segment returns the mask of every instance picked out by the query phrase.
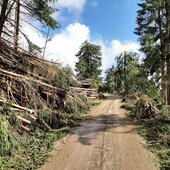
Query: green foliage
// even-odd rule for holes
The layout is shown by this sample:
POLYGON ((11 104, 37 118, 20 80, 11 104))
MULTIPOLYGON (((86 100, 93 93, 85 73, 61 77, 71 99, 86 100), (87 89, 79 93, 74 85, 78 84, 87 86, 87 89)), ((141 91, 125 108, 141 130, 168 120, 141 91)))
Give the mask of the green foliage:
POLYGON ((29 40, 30 39, 26 37, 27 43, 28 43, 29 53, 35 55, 40 55, 42 52, 42 48, 41 48, 29 40))
MULTIPOLYGON (((161 105, 157 104, 157 109, 158 107, 161 114, 145 119, 142 119, 145 117, 140 117, 139 114, 141 107, 139 107, 146 103, 146 100, 149 102, 154 103, 153 99, 147 97, 147 99, 146 98, 146 96, 144 100, 144 98, 139 99, 136 103, 136 99, 128 99, 124 106, 126 107, 124 108, 128 108, 128 115, 131 119, 135 120, 138 125, 138 129, 137 129, 140 135, 143 136, 146 141, 146 145, 156 156, 161 170, 169 170, 170 168, 170 137, 170 110, 167 108, 161 105)), ((149 114, 145 108, 142 108, 142 112, 149 114)))
POLYGON ((166 83, 166 82, 170 82, 169 77, 170 63, 168 59, 169 52, 167 50, 167 46, 169 43, 170 30, 168 25, 170 24, 169 15, 169 9, 170 7, 168 5, 169 1, 167 0, 144 0, 138 4, 140 8, 137 13, 138 13, 137 18, 137 27, 135 31, 135 32, 139 37, 140 38, 141 50, 145 54, 144 63, 143 65, 146 75, 152 77, 152 81, 158 86, 162 93, 162 99, 163 97, 165 103, 169 102, 170 104, 170 100, 169 91, 167 94, 167 90, 168 92, 170 88, 166 83))
POLYGON ((89 79, 96 80, 100 80, 100 77, 99 77, 101 73, 100 66, 101 68, 101 47, 97 45, 90 43, 86 41, 85 41, 80 48, 80 50, 76 55, 78 58, 78 62, 76 63, 76 67, 77 77, 81 80, 89 79))
POLYGON ((23 133, 19 127, 16 118, 17 113, 10 111, 10 105, 5 104, 1 113, 0 114, 0 169, 5 170, 15 169, 20 170, 31 169, 35 169, 43 164, 47 160, 48 156, 48 152, 52 149, 54 141, 62 137, 69 132, 69 128, 75 125, 78 121, 82 120, 83 116, 89 109, 91 105, 89 101, 85 97, 75 96, 70 96, 73 94, 68 94, 62 107, 58 108, 59 110, 55 112, 51 112, 48 110, 39 110, 37 119, 34 126, 33 123, 31 133, 23 133), (49 129, 45 130, 45 127, 49 127, 51 130, 50 132, 49 129), (36 126, 37 122, 39 126, 36 126))
POLYGON ((13 151, 13 155, 11 156, 0 157, 0 169, 5 170, 15 169, 20 170, 31 169, 35 169, 40 166, 46 161, 48 157, 48 152, 52 149, 53 145, 52 147, 53 142, 57 139, 59 139, 65 135, 65 132, 59 132, 61 133, 56 132, 50 133, 45 133, 42 131, 38 130, 31 135, 20 135, 14 132, 10 133, 15 137, 17 147, 11 147, 11 151, 12 149, 15 151, 15 155, 13 151))
POLYGON ((54 86, 60 87, 64 89, 68 89, 70 87, 74 87, 78 86, 77 82, 74 77, 74 75, 72 69, 68 66, 64 67, 62 67, 59 69, 58 70, 51 82, 54 86))
POLYGON ((0 115, 0 155, 1 157, 10 156, 11 156, 13 151, 12 147, 13 149, 13 144, 14 140, 10 130, 10 125, 8 121, 5 116, 0 115))
POLYGON ((169 170, 170 168, 170 137, 169 139, 170 133, 170 114, 164 113, 161 116, 147 122, 148 123, 144 122, 142 123, 138 130, 141 135, 147 140, 147 145, 150 150, 155 154, 157 155, 161 170, 169 170))
MULTIPOLYGON (((53 14, 58 10, 48 3, 53 1, 43 0, 23 0, 25 1, 20 0, 22 1, 4 1, 4 4, 8 4, 4 6, 3 7, 2 11, 6 11, 7 16, 0 16, 0 18, 3 18, 1 26, 0 34, 4 38, 9 40, 15 31, 16 30, 22 35, 22 39, 24 37, 28 43, 28 47, 29 53, 34 54, 40 54, 42 49, 40 48, 32 42, 30 40, 28 35, 20 29, 21 21, 32 26, 38 30, 44 33, 45 32, 40 30, 40 29, 45 26, 54 29, 58 28, 61 26, 59 24, 53 16, 53 14), (17 13, 18 20, 18 24, 13 24, 16 23, 14 15, 17 13), (38 26, 34 25, 33 19, 39 22, 38 26), (14 27, 14 31, 11 29, 9 30, 10 27, 14 27), (19 2, 18 8, 15 8, 18 2, 19 2), (9 28, 7 29, 2 29, 4 28, 9 28), (4 32, 4 34, 1 33, 4 32)), ((21 37, 19 34, 19 36, 15 41, 18 42, 18 41, 21 37)), ((3 2, 0 2, 0 6, 1 4, 3 2)))
POLYGON ((128 95, 135 93, 140 94, 138 95, 146 94, 155 99, 159 100, 160 96, 160 93, 158 88, 153 80, 154 79, 148 79, 148 76, 143 66, 143 63, 140 63, 138 59, 138 55, 135 53, 129 53, 125 52, 116 58, 117 64, 116 68, 114 66, 106 71, 106 77, 104 85, 104 90, 110 93, 116 92, 126 97, 128 95))
POLYGON ((115 69, 113 65, 111 68, 106 71, 106 77, 104 86, 102 90, 100 91, 104 90, 102 91, 108 91, 106 92, 113 93, 114 92, 114 88, 115 82, 114 83, 115 77, 114 78, 115 74, 115 69))
MULTIPOLYGON (((66 90, 66 94, 58 93, 52 90, 53 94, 50 93, 49 100, 46 100, 46 94, 44 98, 41 87, 35 83, 29 82, 25 82, 24 86, 26 90, 29 99, 25 104, 23 100, 21 105, 30 108, 35 109, 37 114, 36 121, 32 120, 27 112, 26 113, 13 111, 11 108, 10 102, 1 106, 0 111, 0 169, 8 170, 13 169, 21 170, 30 169, 35 169, 42 165, 46 161, 48 157, 48 152, 52 149, 52 145, 54 140, 58 139, 69 132, 70 127, 74 126, 78 121, 82 120, 83 116, 89 109, 91 105, 90 101, 88 101, 86 97, 80 96, 75 92, 66 90), (18 115, 28 120, 32 121, 31 125, 23 125, 31 130, 29 132, 23 131, 21 126, 23 122, 17 119, 18 115)), ((49 84, 66 89, 77 84, 77 81, 74 79, 72 70, 68 67, 60 67, 60 65, 56 65, 45 63, 40 63, 40 67, 36 67, 34 74, 44 77, 49 84)), ((20 82, 15 82, 15 89, 20 95, 20 89, 24 93, 20 82)), ((0 91, 1 95, 4 96, 6 95, 5 91, 0 91)))
POLYGON ((33 0, 31 1, 27 1, 25 2, 26 6, 25 5, 26 10, 28 10, 31 16, 35 18, 41 22, 42 23, 46 25, 51 27, 53 29, 57 28, 58 26, 59 28, 59 25, 55 19, 51 16, 51 15, 57 10, 50 6, 49 5, 47 0, 33 0))

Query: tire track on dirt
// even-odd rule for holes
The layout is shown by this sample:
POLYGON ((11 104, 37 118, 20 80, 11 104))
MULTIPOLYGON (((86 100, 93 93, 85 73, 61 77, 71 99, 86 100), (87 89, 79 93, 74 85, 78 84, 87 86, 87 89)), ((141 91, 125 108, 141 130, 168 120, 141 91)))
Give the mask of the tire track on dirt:
POLYGON ((81 123, 80 126, 73 129, 71 134, 62 142, 56 142, 55 146, 56 150, 52 153, 52 157, 47 164, 43 166, 40 170, 158 170, 154 163, 153 158, 147 151, 141 143, 143 142, 135 130, 135 126, 128 119, 125 115, 125 111, 120 108, 121 104, 121 100, 113 97, 109 97, 98 106, 91 111, 91 114, 88 115, 86 120, 81 123))

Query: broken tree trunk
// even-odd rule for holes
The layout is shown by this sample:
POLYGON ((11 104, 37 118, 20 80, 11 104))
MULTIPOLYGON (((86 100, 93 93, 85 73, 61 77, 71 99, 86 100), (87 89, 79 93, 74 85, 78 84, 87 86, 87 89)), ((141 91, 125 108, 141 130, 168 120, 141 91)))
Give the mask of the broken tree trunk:
POLYGON ((3 0, 2 8, 1 9, 0 22, 0 39, 2 35, 2 34, 5 21, 5 20, 6 16, 5 18, 8 5, 8 1, 10 0, 3 0))
POLYGON ((14 34, 14 49, 17 50, 18 49, 18 45, 19 31, 19 27, 20 13, 20 0, 16 0, 16 4, 15 15, 15 19, 14 34))
POLYGON ((30 125, 31 123, 32 122, 20 116, 16 116, 18 120, 19 120, 25 123, 30 125))
POLYGON ((29 109, 25 107, 23 107, 19 105, 10 103, 10 102, 5 99, 0 97, 0 103, 4 103, 2 104, 7 103, 11 105, 11 106, 16 108, 27 112, 31 114, 35 114, 36 113, 35 110, 29 109))

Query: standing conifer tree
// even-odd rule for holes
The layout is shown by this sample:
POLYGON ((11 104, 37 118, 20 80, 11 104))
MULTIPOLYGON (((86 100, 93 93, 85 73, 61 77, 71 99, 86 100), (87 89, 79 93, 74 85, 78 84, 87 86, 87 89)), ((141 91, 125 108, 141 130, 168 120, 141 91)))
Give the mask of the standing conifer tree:
POLYGON ((85 41, 80 48, 80 50, 76 55, 78 58, 78 62, 76 64, 76 70, 78 78, 81 80, 89 79, 98 80, 100 79, 101 69, 100 71, 101 63, 101 47, 97 45, 90 43, 87 41, 85 41))
POLYGON ((166 46, 166 50, 165 50, 167 53, 166 57, 168 58, 166 58, 167 68, 167 91, 168 95, 167 100, 168 105, 170 105, 170 1, 168 0, 166 0, 166 10, 167 26, 167 36, 166 41, 167 39, 165 46, 166 46))
POLYGON ((137 22, 138 26, 135 31, 135 33, 140 36, 141 50, 145 55, 144 63, 145 69, 146 67, 145 71, 148 72, 148 76, 153 76, 151 77, 155 79, 155 84, 159 84, 161 81, 160 87, 162 90, 162 97, 163 97, 166 104, 170 103, 170 92, 168 92, 170 88, 169 87, 169 72, 168 74, 169 62, 166 47, 167 46, 169 37, 168 36, 168 14, 169 16, 168 12, 169 6, 168 8, 169 1, 167 0, 145 0, 138 4, 140 8, 140 10, 138 10, 137 22))

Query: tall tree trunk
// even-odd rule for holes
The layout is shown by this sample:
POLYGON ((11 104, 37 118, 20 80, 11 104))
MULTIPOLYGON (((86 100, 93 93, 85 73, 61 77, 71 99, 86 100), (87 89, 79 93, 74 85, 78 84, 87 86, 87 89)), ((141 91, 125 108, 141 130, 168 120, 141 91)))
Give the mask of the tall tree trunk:
POLYGON ((167 104, 168 98, 168 94, 167 89, 168 91, 167 75, 167 68, 166 64, 167 62, 165 56, 164 59, 162 63, 161 73, 162 75, 162 80, 161 84, 162 88, 162 94, 161 92, 163 99, 163 100, 166 106, 168 103, 167 104))
POLYGON ((161 15, 163 12, 161 9, 162 4, 161 6, 162 1, 161 3, 162 0, 161 0, 159 5, 158 12, 158 18, 157 23, 159 28, 160 36, 160 50, 162 62, 161 61, 162 65, 161 70, 162 78, 161 85, 162 89, 162 93, 163 99, 165 104, 167 105, 167 87, 166 72, 166 56, 164 52, 164 39, 163 32, 162 28, 163 30, 162 21, 162 17, 161 15))
POLYGON ((125 94, 123 95, 128 95, 129 93, 129 87, 127 79, 127 73, 128 75, 127 70, 127 52, 125 51, 123 55, 123 60, 124 64, 123 62, 124 68, 123 67, 124 71, 124 82, 125 94))
POLYGON ((14 47, 16 51, 18 48, 18 43, 19 29, 20 14, 20 0, 16 0, 16 7, 15 16, 15 20, 14 35, 14 47))
POLYGON ((167 57, 167 87, 168 85, 167 92, 168 93, 167 100, 167 104, 170 105, 170 53, 167 57))
POLYGON ((6 18, 6 13, 8 5, 9 0, 3 0, 2 8, 1 9, 0 22, 0 38, 1 38, 3 30, 4 25, 6 18))
POLYGON ((170 1, 168 0, 166 0, 166 5, 167 17, 166 15, 167 19, 167 37, 166 48, 167 54, 166 58, 167 70, 167 90, 168 94, 167 101, 168 105, 170 105, 170 1))
POLYGON ((45 56, 46 49, 49 35, 50 29, 50 27, 48 27, 48 30, 45 43, 44 49, 42 57, 44 58, 45 56))

